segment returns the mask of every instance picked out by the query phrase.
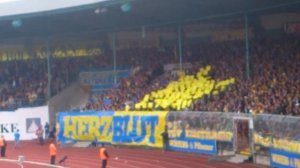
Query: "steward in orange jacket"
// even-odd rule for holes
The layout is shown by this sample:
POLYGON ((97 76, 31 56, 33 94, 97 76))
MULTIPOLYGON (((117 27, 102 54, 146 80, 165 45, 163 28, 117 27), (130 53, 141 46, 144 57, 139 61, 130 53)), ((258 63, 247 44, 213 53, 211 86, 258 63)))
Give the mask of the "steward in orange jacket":
POLYGON ((49 146, 50 160, 50 164, 54 165, 55 164, 55 160, 57 153, 57 151, 56 147, 54 143, 54 139, 52 139, 50 145, 49 146))
POLYGON ((106 168, 107 162, 109 158, 109 156, 104 145, 105 144, 102 144, 99 150, 99 156, 101 161, 102 159, 102 168, 106 168))
POLYGON ((3 135, 1 135, 0 140, 0 145, 1 153, 1 157, 5 157, 6 149, 7 144, 5 139, 3 135))

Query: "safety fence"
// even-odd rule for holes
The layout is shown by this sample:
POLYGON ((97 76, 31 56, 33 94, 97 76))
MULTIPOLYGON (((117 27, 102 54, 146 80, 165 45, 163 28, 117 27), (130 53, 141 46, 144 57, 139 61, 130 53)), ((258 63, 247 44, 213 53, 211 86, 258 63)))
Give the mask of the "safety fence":
POLYGON ((266 156, 270 157, 271 165, 275 167, 297 168, 300 167, 300 118, 298 117, 287 116, 275 115, 258 115, 253 117, 254 121, 254 136, 255 152, 257 156, 266 156))
POLYGON ((106 112, 65 112, 59 113, 58 117, 59 129, 58 140, 64 143, 71 141, 95 141, 103 143, 110 143, 115 145, 142 146, 161 148, 165 147, 162 136, 163 131, 167 128, 169 137, 168 150, 199 153, 214 155, 224 155, 231 152, 235 154, 237 141, 236 134, 239 134, 237 127, 241 127, 235 121, 239 119, 247 119, 249 122, 249 136, 246 136, 249 141, 248 145, 251 155, 256 157, 263 156, 269 157, 271 165, 279 167, 283 166, 290 167, 299 167, 300 159, 300 143, 299 139, 300 123, 300 118, 275 115, 254 115, 233 113, 213 112, 196 112, 154 111, 142 112, 108 111, 106 112))
POLYGON ((225 150, 233 150, 232 139, 233 141, 233 136, 232 113, 216 113, 194 112, 169 112, 167 117, 168 131, 170 139, 170 149, 180 151, 193 152, 217 155, 216 154, 225 150))

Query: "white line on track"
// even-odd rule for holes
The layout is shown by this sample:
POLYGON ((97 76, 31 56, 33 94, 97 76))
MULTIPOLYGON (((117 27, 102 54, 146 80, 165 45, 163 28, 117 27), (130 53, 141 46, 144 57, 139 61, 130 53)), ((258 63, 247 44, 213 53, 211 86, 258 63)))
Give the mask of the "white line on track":
MULTIPOLYGON (((23 161, 23 163, 31 164, 33 165, 37 165, 49 167, 54 168, 68 168, 66 167, 55 165, 48 164, 40 162, 28 161, 23 161)), ((23 165, 21 163, 20 164, 18 160, 10 159, 0 159, 0 161, 15 163, 21 166, 21 168, 23 168, 23 165)))

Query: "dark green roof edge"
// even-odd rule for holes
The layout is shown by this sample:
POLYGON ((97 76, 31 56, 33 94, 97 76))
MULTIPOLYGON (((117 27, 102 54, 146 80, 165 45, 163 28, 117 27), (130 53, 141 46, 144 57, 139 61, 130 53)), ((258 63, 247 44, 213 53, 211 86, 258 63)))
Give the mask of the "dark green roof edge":
POLYGON ((106 1, 89 4, 72 7, 63 8, 50 10, 48 11, 44 11, 31 13, 15 15, 4 16, 0 17, 0 21, 11 20, 18 18, 19 19, 36 17, 53 15, 66 13, 75 12, 91 9, 95 8, 96 7, 106 7, 110 6, 124 3, 128 2, 137 1, 135 0, 108 0, 106 1))

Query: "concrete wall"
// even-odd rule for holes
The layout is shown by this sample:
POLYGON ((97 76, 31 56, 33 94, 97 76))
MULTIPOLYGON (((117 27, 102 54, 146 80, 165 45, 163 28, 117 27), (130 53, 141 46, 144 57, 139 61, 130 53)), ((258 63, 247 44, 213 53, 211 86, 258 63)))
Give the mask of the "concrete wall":
POLYGON ((86 102, 89 97, 89 93, 83 90, 78 82, 75 82, 69 87, 51 99, 49 103, 49 116, 50 124, 53 125, 56 123, 56 114, 59 112, 68 111, 81 105, 86 103, 86 102))

